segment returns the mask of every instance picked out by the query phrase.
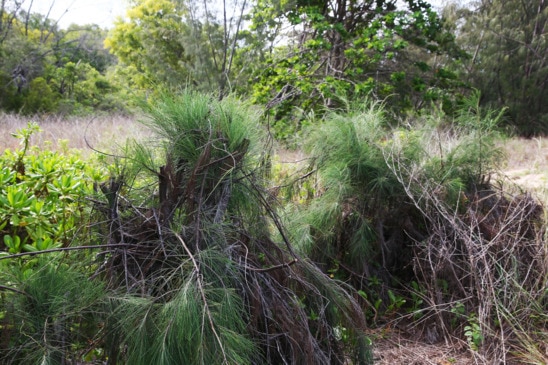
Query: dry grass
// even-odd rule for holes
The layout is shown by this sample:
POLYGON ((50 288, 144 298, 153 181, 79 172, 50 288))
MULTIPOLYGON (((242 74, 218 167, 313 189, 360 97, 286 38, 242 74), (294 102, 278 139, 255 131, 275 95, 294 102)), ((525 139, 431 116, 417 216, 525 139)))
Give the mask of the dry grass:
POLYGON ((504 147, 507 153, 508 161, 508 169, 515 169, 526 168, 533 169, 540 169, 548 167, 548 138, 544 137, 540 137, 528 139, 519 137, 505 141, 504 147))
POLYGON ((515 138, 505 141, 503 148, 507 156, 507 165, 505 169, 505 174, 519 186, 536 194, 544 203, 548 203, 548 138, 543 137, 529 139, 521 138, 515 138))
MULTIPOLYGON (((112 115, 77 117, 42 116, 26 117, 13 114, 5 114, 0 112, 0 146, 2 150, 9 148, 14 149, 19 146, 19 141, 11 136, 13 132, 25 127, 29 121, 38 122, 43 132, 32 137, 32 144, 44 148, 73 148, 81 150, 85 153, 90 150, 86 143, 86 139, 93 148, 110 150, 114 146, 123 144, 127 138, 133 138, 140 139, 146 136, 146 129, 137 122, 138 117, 131 117, 119 115, 112 115)), ((548 138, 535 138, 531 139, 519 138, 506 140, 503 147, 507 155, 507 164, 504 172, 520 186, 537 191, 548 190, 548 138)), ((282 162, 287 163, 294 163, 303 159, 302 153, 280 149, 278 153, 282 162)))
POLYGON ((444 343, 428 344, 424 342, 413 340, 410 334, 394 333, 375 339, 374 359, 376 365, 471 365, 475 364, 473 357, 466 348, 466 344, 455 340, 455 343, 444 343))
POLYGON ((131 117, 119 115, 113 115, 78 117, 39 116, 27 117, 11 114, 0 113, 0 147, 2 151, 9 148, 13 150, 19 147, 19 140, 10 135, 18 130, 26 127, 29 121, 36 122, 43 131, 32 136, 31 145, 55 150, 74 149, 81 150, 83 156, 89 155, 92 151, 88 144, 95 149, 107 152, 114 152, 117 146, 123 145, 128 138, 140 139, 145 137, 146 129, 137 121, 138 117, 131 117))

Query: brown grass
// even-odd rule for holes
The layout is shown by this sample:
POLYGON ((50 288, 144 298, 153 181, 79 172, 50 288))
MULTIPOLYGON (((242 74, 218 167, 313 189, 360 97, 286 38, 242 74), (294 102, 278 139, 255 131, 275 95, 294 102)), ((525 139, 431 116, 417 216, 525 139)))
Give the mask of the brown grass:
POLYGON ((543 137, 529 139, 521 138, 515 138, 505 141, 503 148, 507 156, 507 164, 505 170, 506 175, 519 186, 534 193, 536 193, 543 202, 548 202, 548 138, 543 137))
MULTIPOLYGON (((14 114, 7 114, 0 112, 0 150, 9 148, 13 150, 19 146, 19 141, 10 135, 25 126, 30 120, 39 124, 43 132, 33 136, 31 143, 42 148, 59 148, 80 149, 84 154, 91 151, 86 142, 94 148, 109 151, 114 147, 121 145, 129 138, 141 139, 147 136, 147 130, 138 122, 139 116, 108 115, 79 117, 41 116, 25 117, 14 114)), ((520 186, 538 191, 548 190, 548 138, 513 138, 504 142, 503 147, 507 156, 506 175, 520 186)), ((298 151, 288 151, 281 149, 277 152, 282 163, 294 163, 303 159, 303 154, 298 151)))
POLYGON ((32 136, 31 145, 54 150, 69 149, 80 149, 85 157, 93 152, 90 146, 97 150, 108 152, 113 152, 118 147, 123 145, 128 138, 142 139, 146 136, 147 132, 145 127, 138 123, 138 117, 132 116, 113 115, 76 117, 42 116, 25 117, 13 114, 0 113, 0 147, 2 151, 9 148, 13 150, 19 147, 19 140, 13 137, 12 133, 26 127, 29 121, 36 122, 43 131, 32 136))
POLYGON ((382 336, 374 340, 374 360, 376 365, 471 365, 475 364, 473 357, 467 349, 467 345, 461 341, 455 339, 454 343, 442 343, 430 344, 412 339, 413 334, 391 333, 382 336))

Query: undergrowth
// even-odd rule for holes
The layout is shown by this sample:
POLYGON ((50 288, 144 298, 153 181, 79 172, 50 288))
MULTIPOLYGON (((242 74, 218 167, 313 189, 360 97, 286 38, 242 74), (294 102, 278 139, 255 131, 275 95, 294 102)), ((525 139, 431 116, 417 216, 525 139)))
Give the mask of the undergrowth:
POLYGON ((501 160, 498 125, 503 113, 479 109, 477 94, 463 101, 460 114, 452 120, 442 115, 409 118, 393 128, 386 121, 381 104, 364 103, 315 121, 306 134, 305 150, 309 158, 300 165, 303 169, 286 170, 270 157, 272 140, 257 127, 259 115, 245 103, 229 98, 220 102, 206 95, 184 92, 177 95, 163 95, 144 106, 152 138, 131 142, 121 151, 99 157, 108 168, 99 170, 58 153, 35 150, 21 130, 22 148, 4 153, 1 188, 3 249, 0 264, 4 279, 0 286, 1 354, 3 363, 77 364, 101 361, 116 364, 373 364, 367 326, 411 328, 423 342, 464 345, 477 363, 518 363, 545 364, 548 339, 548 258, 544 207, 529 194, 508 187, 499 170, 501 160), (33 214, 38 204, 46 214, 33 214))
POLYGON ((429 343, 464 340, 476 360, 481 363, 521 358, 534 363, 543 363, 547 331, 546 311, 547 253, 543 207, 528 194, 510 195, 495 178, 503 157, 496 143, 499 137, 497 127, 503 113, 479 109, 479 95, 474 95, 463 102, 459 116, 450 122, 442 116, 408 120, 406 127, 392 128, 385 124, 381 105, 369 104, 344 113, 333 113, 310 131, 307 147, 315 165, 302 172, 317 185, 314 198, 299 205, 289 206, 286 221, 298 250, 320 264, 325 273, 349 283, 358 290, 366 306, 367 319, 375 326, 388 322, 409 323, 423 334, 423 340, 429 343))
POLYGON ((185 92, 177 96, 165 95, 147 108, 150 119, 144 122, 157 134, 153 142, 135 145, 126 169, 101 187, 108 200, 104 206, 106 235, 104 241, 128 246, 109 251, 108 259, 96 274, 108 282, 111 289, 124 292, 124 296, 110 300, 113 316, 107 320, 109 358, 133 364, 166 364, 181 363, 204 364, 231 364, 288 363, 311 364, 325 363, 342 364, 351 356, 358 365, 370 362, 368 343, 363 331, 365 324, 363 313, 348 287, 331 279, 305 257, 299 255, 286 235, 263 181, 268 164, 263 146, 268 142, 256 127, 258 123, 251 109, 234 100, 228 99, 218 102, 207 96, 185 92), (156 183, 136 189, 132 183, 141 179, 131 174, 150 176, 156 183), (278 233, 279 240, 273 239, 272 230, 278 233), (154 197, 143 202, 142 196, 154 197))

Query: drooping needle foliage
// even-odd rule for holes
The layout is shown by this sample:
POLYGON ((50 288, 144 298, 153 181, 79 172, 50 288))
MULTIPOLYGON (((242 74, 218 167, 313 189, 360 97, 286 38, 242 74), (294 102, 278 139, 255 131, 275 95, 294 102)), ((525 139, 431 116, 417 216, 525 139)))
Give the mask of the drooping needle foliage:
MULTIPOLYGON (((392 128, 386 123, 380 106, 367 104, 345 113, 333 113, 309 134, 308 145, 316 173, 305 176, 316 179, 315 198, 289 210, 287 221, 299 251, 308 255, 331 275, 351 283, 370 304, 368 318, 375 322, 380 316, 386 319, 403 310, 426 327, 425 342, 435 342, 457 333, 466 337, 477 361, 484 362, 494 358, 506 363, 508 354, 522 346, 513 347, 512 343, 523 341, 539 356, 534 340, 524 338, 523 333, 545 325, 546 317, 538 312, 546 296, 539 288, 546 284, 544 228, 537 226, 542 214, 542 207, 528 195, 510 195, 494 183, 501 155, 495 143, 503 112, 485 111, 479 107, 479 92, 462 101, 456 118, 449 123, 443 119, 408 120, 408 127, 392 128), (521 326, 525 313, 541 317, 521 326), (520 292, 523 300, 512 300, 511 292, 520 292)), ((534 338, 547 338, 544 331, 534 338)))
POLYGON ((220 102, 206 95, 184 92, 177 96, 164 95, 150 104, 147 110, 150 119, 145 122, 155 132, 154 143, 138 147, 139 153, 132 156, 149 156, 141 161, 128 161, 146 168, 124 170, 127 174, 114 177, 101 187, 107 198, 108 233, 104 242, 126 243, 128 247, 112 249, 99 274, 108 280, 110 288, 126 293, 111 299, 110 306, 113 315, 108 319, 110 359, 119 359, 132 364, 233 364, 288 363, 311 364, 325 363, 342 364, 349 353, 360 365, 369 362, 368 343, 362 332, 365 324, 363 314, 347 287, 332 280, 311 262, 295 253, 265 189, 263 181, 267 142, 259 131, 256 114, 243 104, 231 99, 220 102), (131 184, 130 170, 155 175, 156 183, 138 189, 131 184), (277 241, 272 238, 274 231, 281 238, 277 241), (133 199, 147 206, 132 204, 133 199), (155 196, 144 201, 141 196, 155 196), (163 165, 153 165, 158 159, 163 165))

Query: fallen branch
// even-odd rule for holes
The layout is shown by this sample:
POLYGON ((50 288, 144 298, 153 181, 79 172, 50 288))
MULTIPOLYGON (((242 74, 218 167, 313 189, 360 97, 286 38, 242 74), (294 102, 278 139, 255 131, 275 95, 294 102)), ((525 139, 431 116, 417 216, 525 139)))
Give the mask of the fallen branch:
POLYGON ((0 256, 0 260, 11 259, 26 256, 34 256, 47 253, 67 251, 72 251, 90 249, 104 248, 119 247, 128 247, 133 245, 128 243, 124 243, 122 244, 113 244, 93 245, 85 246, 63 247, 38 251, 28 252, 24 252, 16 254, 8 255, 4 256, 0 256))

